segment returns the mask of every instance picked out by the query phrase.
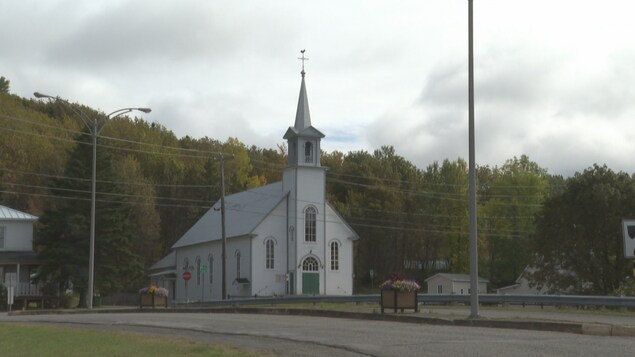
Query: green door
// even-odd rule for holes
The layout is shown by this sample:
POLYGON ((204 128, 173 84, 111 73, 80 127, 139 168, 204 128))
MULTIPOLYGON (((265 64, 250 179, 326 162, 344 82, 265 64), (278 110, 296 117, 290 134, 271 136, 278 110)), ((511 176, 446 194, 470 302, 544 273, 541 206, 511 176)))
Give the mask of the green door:
POLYGON ((307 272, 302 272, 302 294, 309 295, 319 295, 319 273, 307 272))

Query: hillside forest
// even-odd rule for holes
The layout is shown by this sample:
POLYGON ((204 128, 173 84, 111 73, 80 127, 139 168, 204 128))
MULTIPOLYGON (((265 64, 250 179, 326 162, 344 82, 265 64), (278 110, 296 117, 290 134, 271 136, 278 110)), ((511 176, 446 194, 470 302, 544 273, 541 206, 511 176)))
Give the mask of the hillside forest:
MULTIPOLYGON (((147 283, 146 269, 168 253, 172 245, 220 198, 218 156, 231 153, 235 159, 226 162, 226 192, 230 194, 279 180, 286 163, 286 148, 282 140, 275 149, 252 147, 232 137, 224 141, 209 137, 176 137, 170 129, 134 116, 120 116, 107 122, 104 114, 83 105, 22 98, 9 93, 8 86, 0 90, 0 204, 38 216, 34 243, 43 264, 36 278, 57 283, 56 289, 67 289, 69 280, 74 282, 73 289, 81 295, 86 291, 91 192, 92 135, 77 115, 78 110, 92 118, 100 118, 103 129, 97 138, 96 255, 95 292, 107 295, 116 292, 132 292, 147 283)), ((560 292, 603 295, 632 293, 632 263, 624 258, 621 219, 635 216, 635 180, 631 175, 595 164, 568 178, 551 175, 525 155, 511 158, 498 167, 478 166, 477 173, 479 276, 489 279, 491 290, 512 284, 529 265, 533 283, 560 292)), ((393 147, 385 146, 370 152, 322 152, 322 165, 327 167, 327 198, 362 238, 355 245, 355 284, 359 292, 370 288, 392 272, 401 272, 420 281, 438 272, 469 273, 467 165, 463 158, 449 159, 420 168, 398 155, 393 147)))

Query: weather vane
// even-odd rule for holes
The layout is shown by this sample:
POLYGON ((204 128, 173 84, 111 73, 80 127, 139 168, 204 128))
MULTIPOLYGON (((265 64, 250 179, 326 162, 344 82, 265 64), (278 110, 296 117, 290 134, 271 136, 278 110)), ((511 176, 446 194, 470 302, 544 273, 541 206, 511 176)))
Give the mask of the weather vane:
POLYGON ((305 73, 304 68, 304 62, 307 60, 309 60, 309 58, 305 57, 305 49, 304 49, 300 51, 302 55, 302 57, 297 58, 300 59, 302 62, 302 69, 301 73, 304 78, 305 73))

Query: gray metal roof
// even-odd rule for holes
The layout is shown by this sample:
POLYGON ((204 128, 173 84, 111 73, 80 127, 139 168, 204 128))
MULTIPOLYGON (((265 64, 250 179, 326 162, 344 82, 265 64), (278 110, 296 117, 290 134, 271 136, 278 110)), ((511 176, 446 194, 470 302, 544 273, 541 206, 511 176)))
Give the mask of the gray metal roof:
MULTIPOLYGON (((226 234, 227 238, 249 235, 276 206, 286 197, 287 193, 282 191, 282 181, 230 195, 225 197, 226 215, 226 234)), ((220 200, 198 220, 172 247, 172 249, 221 239, 221 223, 220 200)))
POLYGON ((38 264, 39 262, 37 258, 37 254, 32 251, 0 251, 0 264, 38 264))
POLYGON ((34 221, 38 220, 38 217, 31 215, 27 213, 16 210, 2 205, 0 205, 0 220, 23 221, 23 220, 28 221, 34 221))
POLYGON ((175 268, 176 266, 176 252, 172 251, 167 255, 149 268, 150 271, 158 270, 162 270, 168 268, 175 268))

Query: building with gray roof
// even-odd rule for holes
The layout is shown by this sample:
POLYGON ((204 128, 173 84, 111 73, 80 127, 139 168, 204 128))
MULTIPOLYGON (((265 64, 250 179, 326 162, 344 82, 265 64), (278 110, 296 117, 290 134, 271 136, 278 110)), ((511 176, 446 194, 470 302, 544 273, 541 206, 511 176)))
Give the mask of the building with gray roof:
POLYGON ((222 300, 224 279, 228 297, 295 295, 306 294, 351 295, 353 291, 353 244, 359 237, 326 200, 326 169, 320 165, 320 141, 325 135, 312 126, 303 68, 299 99, 294 125, 286 130, 284 137, 288 144, 288 166, 283 169, 283 181, 225 196, 226 247, 225 276, 223 280, 221 213, 221 202, 216 202, 172 247, 172 252, 149 270, 153 282, 169 289, 173 300, 177 302, 222 300))

